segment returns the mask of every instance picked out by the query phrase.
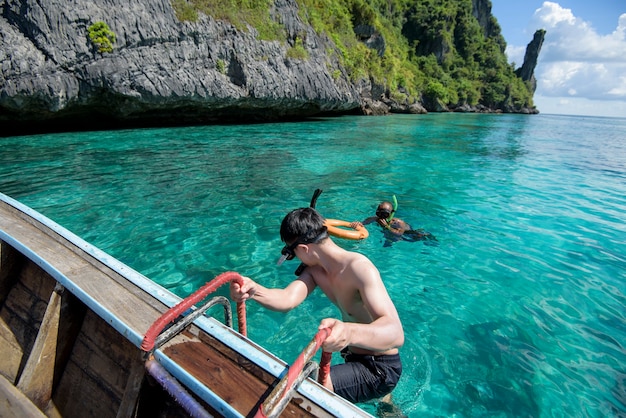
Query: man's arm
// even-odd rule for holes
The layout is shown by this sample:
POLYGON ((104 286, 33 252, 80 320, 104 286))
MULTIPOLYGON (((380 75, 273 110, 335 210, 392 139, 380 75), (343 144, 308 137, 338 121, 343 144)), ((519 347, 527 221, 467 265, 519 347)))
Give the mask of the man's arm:
POLYGON ((375 216, 371 216, 373 217, 368 217, 360 223, 363 225, 367 225, 376 221, 377 221, 378 218, 375 216))
POLYGON ((286 312, 298 306, 314 289, 315 285, 309 275, 302 275, 283 289, 275 288, 268 288, 261 285, 248 277, 243 277, 243 286, 231 281, 230 288, 231 299, 236 302, 250 300, 254 300, 266 308, 275 311, 286 312))

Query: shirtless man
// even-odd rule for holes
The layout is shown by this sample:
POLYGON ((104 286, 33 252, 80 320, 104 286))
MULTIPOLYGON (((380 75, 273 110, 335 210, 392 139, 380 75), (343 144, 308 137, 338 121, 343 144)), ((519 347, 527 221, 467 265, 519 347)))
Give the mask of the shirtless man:
POLYGON ((383 201, 378 206, 374 216, 369 217, 361 222, 357 221, 351 223, 351 227, 355 229, 360 226, 376 222, 382 227, 385 238, 385 246, 390 246, 392 242, 395 242, 401 239, 407 241, 430 241, 436 243, 437 239, 431 234, 422 229, 414 230, 409 224, 402 220, 393 216, 395 213, 391 202, 383 201))
POLYGON ((363 226, 369 224, 375 221, 386 230, 395 235, 401 236, 405 232, 412 229, 411 226, 402 220, 391 216, 395 211, 391 203, 387 201, 382 201, 379 205, 374 216, 369 217, 362 221, 363 226))
POLYGON ((321 320, 319 329, 329 328, 331 332, 323 344, 322 349, 328 352, 341 352, 346 362, 332 366, 330 375, 325 384, 328 389, 352 402, 361 402, 385 396, 391 392, 400 378, 402 367, 398 348, 404 344, 404 332, 396 309, 388 294, 377 269, 368 258, 361 254, 347 251, 335 244, 328 235, 323 218, 315 209, 309 207, 293 210, 283 218, 280 230, 281 239, 286 243, 279 263, 297 257, 307 266, 298 278, 282 289, 265 287, 244 276, 242 287, 232 281, 230 287, 231 298, 236 301, 252 299, 271 310, 286 312, 298 306, 318 286, 341 311, 342 319, 326 318, 321 320))

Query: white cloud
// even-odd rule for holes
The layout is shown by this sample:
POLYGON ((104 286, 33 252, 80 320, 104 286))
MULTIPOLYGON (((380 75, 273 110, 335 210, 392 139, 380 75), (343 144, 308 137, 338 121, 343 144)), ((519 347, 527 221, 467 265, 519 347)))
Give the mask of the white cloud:
POLYGON ((598 35, 590 24, 572 15, 571 10, 562 8, 558 3, 544 2, 542 7, 536 11, 530 24, 536 28, 542 28, 547 30, 546 38, 542 50, 542 55, 545 62, 562 61, 607 62, 626 63, 626 43, 624 36, 626 25, 626 14, 622 14, 619 18, 618 25, 615 31, 608 35, 598 35))
POLYGON ((617 85, 608 92, 609 95, 614 95, 618 97, 626 97, 626 76, 622 76, 620 77, 619 77, 617 85))
MULTIPOLYGON (((614 104, 620 109, 624 109, 626 103, 614 103, 626 100, 626 13, 619 16, 616 28, 612 33, 605 35, 598 34, 589 22, 575 16, 570 9, 561 7, 558 3, 546 1, 535 13, 529 25, 531 33, 539 29, 546 29, 546 34, 535 72, 537 80, 537 96, 544 100, 555 98, 549 102, 556 106, 572 106, 572 99, 583 99, 584 104, 577 109, 588 109, 592 107, 587 100, 614 104)), ((506 49, 509 60, 519 66, 523 63, 524 48, 513 46, 506 49)), ((540 99, 534 101, 541 112, 540 99)))

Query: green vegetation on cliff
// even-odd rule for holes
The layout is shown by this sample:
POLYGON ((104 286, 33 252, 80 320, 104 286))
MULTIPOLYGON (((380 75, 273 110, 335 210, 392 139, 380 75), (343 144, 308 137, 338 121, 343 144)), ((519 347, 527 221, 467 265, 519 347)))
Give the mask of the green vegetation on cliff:
MULTIPOLYGON (((497 22, 491 14, 480 16, 481 22, 473 13, 473 0, 297 0, 303 20, 308 21, 319 34, 326 34, 336 44, 340 60, 354 80, 368 78, 388 91, 392 99, 406 103, 422 102, 429 110, 442 110, 464 105, 482 105, 488 108, 514 112, 533 107, 531 87, 515 74, 513 65, 508 63, 504 51, 506 45, 497 22)), ((270 10, 273 2, 264 0, 174 0, 179 18, 192 20, 190 11, 199 10, 216 18, 228 20, 240 29, 245 21, 259 30, 262 38, 285 40, 276 23, 271 20, 270 10)), ((306 53, 295 56, 306 60, 306 53)), ((484 4, 490 6, 489 0, 482 0, 484 4)))
POLYGON ((113 51, 113 45, 116 40, 116 35, 109 27, 105 22, 99 21, 91 25, 88 29, 88 36, 92 44, 96 49, 100 53, 109 53, 113 51))

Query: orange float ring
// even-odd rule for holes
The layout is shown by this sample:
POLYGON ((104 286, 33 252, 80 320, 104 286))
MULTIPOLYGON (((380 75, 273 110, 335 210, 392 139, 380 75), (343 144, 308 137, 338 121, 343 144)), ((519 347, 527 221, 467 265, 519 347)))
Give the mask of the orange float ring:
POLYGON ((369 234, 367 230, 363 225, 359 226, 355 229, 352 229, 351 223, 346 221, 333 219, 326 219, 324 224, 327 228, 329 234, 336 237, 347 239, 357 240, 361 240, 367 238, 369 234), (339 227, 346 227, 351 229, 343 229, 339 227))

